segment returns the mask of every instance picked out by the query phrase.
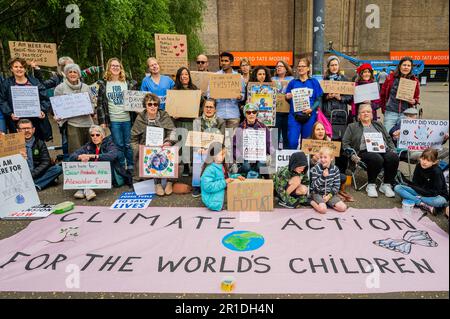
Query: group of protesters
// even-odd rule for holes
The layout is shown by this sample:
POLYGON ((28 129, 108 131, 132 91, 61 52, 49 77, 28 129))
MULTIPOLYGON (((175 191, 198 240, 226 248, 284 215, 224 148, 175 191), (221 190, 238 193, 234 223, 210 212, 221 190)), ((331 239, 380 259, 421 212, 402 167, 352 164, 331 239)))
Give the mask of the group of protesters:
MULTIPOLYGON (((378 190, 391 199, 397 194, 402 198, 411 200, 420 208, 431 213, 441 210, 448 214, 448 188, 439 163, 440 155, 437 150, 428 149, 414 156, 417 164, 411 181, 400 185, 396 180, 400 158, 397 144, 402 118, 417 118, 420 95, 420 82, 413 73, 413 60, 407 56, 401 59, 396 70, 387 76, 380 77, 380 99, 354 104, 353 96, 334 93, 324 93, 319 81, 311 75, 311 62, 306 58, 301 58, 296 65, 298 77, 286 62, 278 60, 273 76, 269 69, 263 66, 252 67, 249 59, 241 58, 239 70, 233 69, 234 57, 230 52, 222 52, 219 57, 220 74, 241 74, 241 93, 233 99, 213 99, 208 89, 201 97, 197 119, 171 117, 165 109, 167 90, 199 90, 192 82, 190 69, 181 67, 174 77, 161 74, 159 61, 151 56, 147 61, 148 75, 143 79, 140 90, 147 92, 143 100, 143 113, 125 111, 123 91, 136 89, 136 84, 125 76, 124 66, 118 58, 111 58, 107 62, 103 79, 97 82, 97 95, 95 100, 88 85, 83 82, 80 66, 68 57, 60 57, 57 73, 45 80, 38 65, 13 57, 8 63, 12 76, 0 81, 0 132, 7 133, 25 132, 26 150, 21 153, 27 162, 38 190, 57 183, 63 169, 51 159, 45 143, 54 139, 49 117, 54 118, 59 128, 64 161, 105 161, 111 163, 112 184, 117 187, 139 181, 139 145, 146 145, 146 127, 155 127, 164 129, 163 148, 179 144, 177 129, 226 135, 225 130, 231 130, 231 147, 225 147, 225 143, 213 143, 207 148, 193 149, 202 158, 201 163, 182 162, 182 176, 190 176, 200 172, 200 176, 192 179, 192 196, 201 197, 205 206, 212 210, 223 210, 226 186, 236 180, 260 178, 273 179, 275 194, 280 205, 287 208, 311 206, 319 213, 325 213, 329 207, 343 213, 353 198, 345 189, 348 169, 352 166, 363 167, 367 172, 367 197, 378 198, 376 179, 383 180, 378 190), (258 117, 259 107, 251 102, 248 83, 276 83, 277 93, 283 94, 290 107, 289 113, 277 113, 274 129, 267 127, 258 117), (93 114, 64 119, 56 117, 53 113, 49 97, 87 92, 91 97, 93 114), (299 150, 290 157, 289 165, 271 173, 268 168, 271 155, 278 149, 300 150, 303 139, 311 139, 341 142, 340 156, 335 157, 328 146, 309 157, 299 150), (38 87, 41 110, 39 117, 21 118, 14 114, 11 86, 34 86, 38 87), (244 130, 264 130, 266 138, 267 161, 249 161, 243 158, 243 134, 244 130), (381 133, 386 149, 384 153, 370 152, 366 146, 364 133, 381 133), (299 88, 308 89, 311 108, 301 111, 295 111, 292 91, 299 88), (416 87, 413 99, 406 101, 396 98, 401 78, 416 81, 416 87), (275 131, 280 142, 274 146, 272 136, 275 131), (383 113, 384 123, 378 121, 379 113, 383 113)), ((336 56, 330 56, 326 61, 324 80, 349 82, 341 70, 341 60, 336 56)), ((376 82, 374 68, 369 64, 363 64, 356 69, 355 87, 376 82)), ((173 194, 175 179, 155 179, 155 191, 159 197, 173 194)), ((209 71, 208 57, 200 54, 196 59, 197 71, 209 71)), ((97 196, 93 189, 76 191, 75 198, 91 200, 97 196)))

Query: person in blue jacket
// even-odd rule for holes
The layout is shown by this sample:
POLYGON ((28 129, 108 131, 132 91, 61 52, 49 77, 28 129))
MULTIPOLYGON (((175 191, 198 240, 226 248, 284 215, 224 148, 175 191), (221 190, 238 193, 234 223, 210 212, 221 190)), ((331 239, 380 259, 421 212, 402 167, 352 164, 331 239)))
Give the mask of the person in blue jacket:
POLYGON ((224 162, 226 155, 226 149, 224 145, 216 142, 211 144, 208 150, 208 156, 204 164, 201 176, 201 195, 204 205, 209 209, 213 211, 221 211, 224 205, 225 191, 227 185, 236 179, 245 180, 245 178, 239 175, 229 175, 228 170, 224 162))
POLYGON ((286 98, 290 103, 290 111, 288 119, 288 141, 289 149, 298 149, 300 139, 309 137, 312 132, 312 127, 316 121, 317 117, 317 110, 320 105, 321 98, 323 92, 319 82, 315 79, 310 77, 310 61, 306 58, 301 58, 298 63, 297 69, 298 69, 299 78, 290 81, 286 89, 286 98), (304 88, 309 91, 310 103, 310 108, 299 112, 294 112, 293 98, 292 91, 295 89, 300 89, 304 88))
POLYGON ((165 111, 165 103, 167 94, 167 90, 171 90, 175 87, 175 83, 170 76, 162 75, 160 73, 160 67, 156 58, 150 57, 147 61, 148 68, 150 72, 150 75, 145 77, 142 82, 141 87, 141 91, 147 91, 152 93, 156 95, 160 98, 160 109, 165 111))

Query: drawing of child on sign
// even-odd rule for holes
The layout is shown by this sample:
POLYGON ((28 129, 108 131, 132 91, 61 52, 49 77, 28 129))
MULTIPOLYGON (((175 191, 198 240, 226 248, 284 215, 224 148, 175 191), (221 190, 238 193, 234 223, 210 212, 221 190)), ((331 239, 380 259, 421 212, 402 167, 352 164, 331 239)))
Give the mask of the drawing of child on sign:
POLYGON ((151 168, 152 168, 158 171, 163 171, 168 167, 169 161, 166 155, 167 154, 161 153, 155 153, 157 154, 153 154, 151 160, 150 159, 151 164, 151 168))

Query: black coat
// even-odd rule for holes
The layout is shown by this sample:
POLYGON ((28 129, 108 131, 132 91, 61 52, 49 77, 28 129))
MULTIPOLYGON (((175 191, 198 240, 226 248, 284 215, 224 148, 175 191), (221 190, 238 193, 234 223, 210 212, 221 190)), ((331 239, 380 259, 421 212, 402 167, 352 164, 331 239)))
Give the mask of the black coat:
POLYGON ((415 169, 413 176, 413 182, 408 185, 416 191, 420 195, 424 197, 432 197, 441 196, 448 200, 449 200, 449 195, 447 187, 444 176, 442 171, 438 165, 434 165, 427 169, 423 169, 419 163, 415 169))
POLYGON ((32 178, 35 179, 41 177, 52 165, 51 160, 46 144, 42 141, 36 138, 32 146, 33 162, 34 168, 31 172, 32 178))

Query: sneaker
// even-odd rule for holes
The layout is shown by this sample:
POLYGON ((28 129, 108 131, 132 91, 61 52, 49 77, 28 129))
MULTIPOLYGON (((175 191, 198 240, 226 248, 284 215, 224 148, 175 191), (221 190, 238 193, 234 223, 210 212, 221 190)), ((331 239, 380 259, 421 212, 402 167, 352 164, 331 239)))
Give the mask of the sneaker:
POLYGON ((156 187, 155 191, 156 189, 156 194, 159 196, 164 196, 165 194, 164 190, 161 184, 156 184, 155 189, 156 187))
POLYGON ((189 164, 184 164, 184 166, 182 174, 183 177, 187 177, 191 175, 190 174, 189 164))
POLYGON ((373 198, 377 198, 378 196, 378 194, 376 188, 376 184, 368 184, 366 188, 366 189, 368 196, 369 197, 373 198))
POLYGON ((89 201, 95 198, 96 197, 96 193, 92 190, 90 189, 88 189, 84 191, 85 196, 87 201, 89 201))
POLYGON ((384 184, 384 183, 380 186, 379 191, 384 194, 385 194, 385 196, 389 198, 394 198, 395 196, 395 192, 392 190, 392 186, 389 184, 384 184))
POLYGON ((196 198, 200 197, 201 193, 201 191, 200 187, 195 187, 193 188, 192 197, 196 198))
POLYGON ((295 207, 287 203, 284 203, 286 202, 280 200, 278 203, 280 206, 290 209, 295 209, 295 207))
POLYGON ((167 184, 165 188, 165 194, 167 195, 171 195, 173 192, 173 183, 171 182, 167 182, 167 184))
POLYGON ((74 197, 78 199, 82 199, 86 197, 85 196, 84 190, 78 190, 74 195, 74 197))
POLYGON ((423 202, 422 201, 419 205, 419 208, 423 211, 429 213, 433 215, 435 215, 435 208, 431 206, 426 204, 423 202))

